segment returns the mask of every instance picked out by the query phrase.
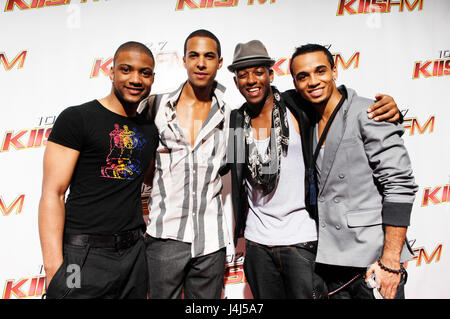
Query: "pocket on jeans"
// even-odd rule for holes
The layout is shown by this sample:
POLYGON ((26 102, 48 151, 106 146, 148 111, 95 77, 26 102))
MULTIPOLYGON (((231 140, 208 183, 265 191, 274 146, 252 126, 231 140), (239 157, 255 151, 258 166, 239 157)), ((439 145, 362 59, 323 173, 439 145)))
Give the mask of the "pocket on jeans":
POLYGON ((82 273, 83 267, 90 250, 89 247, 75 246, 67 244, 64 244, 64 259, 62 264, 53 277, 48 286, 47 293, 47 299, 63 299, 67 297, 71 291, 75 288, 79 288, 75 285, 71 285, 69 276, 74 275, 74 271, 78 273, 77 275, 80 280, 83 276, 82 273), (74 268, 68 266, 79 266, 74 268))
POLYGON ((395 299, 405 299, 405 285, 407 281, 407 274, 405 271, 405 273, 402 277, 397 288, 397 293, 396 291, 395 299))
POLYGON ((292 246, 292 248, 298 257, 311 264, 314 264, 316 255, 307 249, 300 247, 296 246, 292 246))
POLYGON ((245 242, 246 249, 248 247, 258 247, 261 246, 256 243, 252 241, 246 239, 245 242))
POLYGON ((59 298, 63 295, 65 291, 66 285, 65 281, 66 281, 65 275, 67 266, 67 257, 65 256, 62 263, 57 270, 48 285, 48 287, 46 291, 47 298, 50 299, 55 298, 59 298))

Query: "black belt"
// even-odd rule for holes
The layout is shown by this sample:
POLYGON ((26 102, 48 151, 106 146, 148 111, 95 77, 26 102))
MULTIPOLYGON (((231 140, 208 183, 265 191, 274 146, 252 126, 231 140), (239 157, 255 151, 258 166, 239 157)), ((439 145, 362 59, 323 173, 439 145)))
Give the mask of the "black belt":
POLYGON ((76 234, 64 234, 64 243, 69 245, 80 246, 84 247, 88 246, 92 248, 115 248, 116 250, 129 248, 135 244, 142 235, 142 230, 139 228, 134 230, 112 235, 98 235, 76 234))

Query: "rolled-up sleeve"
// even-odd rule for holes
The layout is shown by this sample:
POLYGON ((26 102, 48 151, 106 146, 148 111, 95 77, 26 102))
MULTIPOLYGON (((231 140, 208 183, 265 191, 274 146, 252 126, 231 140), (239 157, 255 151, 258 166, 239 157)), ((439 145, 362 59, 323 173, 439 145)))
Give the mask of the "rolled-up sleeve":
POLYGON ((376 122, 367 118, 366 113, 361 113, 359 120, 362 137, 366 154, 373 172, 373 176, 376 181, 383 198, 382 219, 384 224, 394 226, 409 226, 411 213, 413 204, 418 187, 414 179, 410 159, 402 137, 404 130, 399 124, 394 124, 386 122, 376 122))

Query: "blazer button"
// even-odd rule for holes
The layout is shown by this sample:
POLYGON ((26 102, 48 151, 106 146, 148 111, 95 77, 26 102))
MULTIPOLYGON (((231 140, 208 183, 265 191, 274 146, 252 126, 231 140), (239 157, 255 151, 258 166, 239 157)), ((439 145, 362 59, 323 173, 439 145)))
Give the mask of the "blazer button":
POLYGON ((327 227, 326 226, 325 222, 321 222, 321 227, 323 228, 327 227))
POLYGON ((340 179, 344 179, 345 178, 345 174, 341 173, 338 175, 340 179))
POLYGON ((341 226, 339 224, 334 227, 338 230, 342 229, 341 228, 341 226))
POLYGON ((339 203, 341 201, 337 198, 335 198, 333 200, 335 203, 339 203))
POLYGON ((320 196, 319 199, 320 202, 324 202, 324 196, 320 196))

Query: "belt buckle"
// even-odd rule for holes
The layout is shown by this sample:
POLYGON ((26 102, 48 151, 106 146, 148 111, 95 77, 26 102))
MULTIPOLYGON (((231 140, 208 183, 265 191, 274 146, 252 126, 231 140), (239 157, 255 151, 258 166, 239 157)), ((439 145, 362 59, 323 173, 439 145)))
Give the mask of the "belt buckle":
POLYGON ((128 233, 120 234, 115 234, 114 236, 115 246, 116 250, 122 249, 130 247, 133 240, 133 238, 132 234, 127 232, 128 233))
POLYGON ((114 234, 114 245, 116 249, 116 250, 130 247, 136 242, 139 237, 139 235, 136 236, 136 233, 133 231, 127 231, 127 232, 120 234, 118 233, 114 234))
POLYGON ((115 250, 119 250, 121 249, 123 244, 121 242, 119 239, 120 239, 120 234, 117 234, 117 233, 113 235, 114 237, 114 246, 115 250))

